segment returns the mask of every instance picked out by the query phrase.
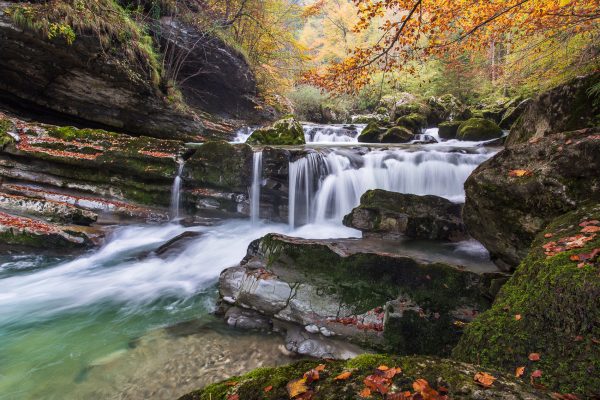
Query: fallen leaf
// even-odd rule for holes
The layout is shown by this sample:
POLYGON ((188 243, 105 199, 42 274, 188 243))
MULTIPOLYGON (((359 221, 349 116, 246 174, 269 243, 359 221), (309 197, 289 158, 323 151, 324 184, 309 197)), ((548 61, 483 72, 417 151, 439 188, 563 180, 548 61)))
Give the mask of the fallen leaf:
POLYGON ((547 233, 543 236, 546 238, 550 238, 553 237, 553 234, 551 233, 547 233))
POLYGON ((517 367, 515 373, 515 377, 519 378, 520 377, 524 374, 525 368, 526 367, 517 367))
POLYGON ((529 353, 528 359, 531 361, 539 361, 541 357, 539 353, 531 353, 530 355, 529 353))
POLYGON ((229 400, 238 400, 240 399, 238 394, 236 393, 234 394, 232 394, 228 395, 226 399, 229 400))
POLYGON ((274 386, 270 385, 268 386, 263 389, 265 393, 271 392, 270 391, 274 388, 272 387, 274 386))
POLYGON ((290 397, 290 398, 294 398, 305 392, 309 389, 307 385, 306 384, 306 378, 301 378, 289 382, 286 386, 286 388, 290 397))
POLYGON ((583 336, 579 335, 575 337, 574 340, 575 342, 579 342, 584 340, 583 336))
POLYGON ((399 368, 391 368, 383 372, 381 375, 387 379, 391 379, 397 374, 402 372, 403 371, 399 368))
POLYGON ((584 227, 592 225, 600 225, 600 221, 596 220, 585 220, 587 221, 582 221, 579 225, 579 226, 584 227))
POLYGON ((381 371, 385 371, 389 369, 389 367, 385 365, 381 365, 378 367, 376 368, 381 371))
POLYGON ((367 388, 363 388, 359 394, 360 397, 362 398, 366 398, 371 397, 371 391, 370 389, 366 387, 367 388))
POLYGON ((404 392, 392 393, 387 395, 386 398, 386 400, 408 400, 412 398, 411 393, 410 391, 406 391, 404 392))
POLYGON ((519 321, 520 319, 521 321, 522 317, 520 314, 516 314, 515 316, 515 320, 519 321))
POLYGON ((228 381, 230 382, 225 382, 225 385, 228 386, 234 386, 238 385, 238 382, 234 381, 228 381))
POLYGON ((391 381, 383 376, 381 375, 374 374, 366 377, 363 382, 371 391, 375 391, 381 394, 386 394, 389 390, 390 385, 391 387, 391 381))
POLYGON ((532 171, 523 169, 517 169, 515 170, 510 170, 508 175, 512 177, 517 177, 530 176, 534 173, 532 171))
POLYGON ((326 366, 323 364, 319 364, 318 366, 314 368, 317 371, 321 372, 325 370, 326 366))
POLYGON ((590 225, 583 227, 581 231, 579 232, 586 233, 593 233, 600 232, 600 226, 590 225))
POLYGON ((430 385, 427 380, 423 379, 417 379, 413 384, 413 388, 417 393, 421 395, 422 400, 437 400, 439 397, 439 393, 434 389, 430 385))
POLYGON ((537 385, 535 381, 536 378, 540 378, 542 375, 542 371, 540 370, 536 370, 532 372, 530 376, 530 380, 531 384, 537 387, 537 385))
POLYGON ((495 377, 487 373, 483 372, 477 372, 474 377, 475 382, 479 385, 485 388, 490 388, 496 379, 495 377))
POLYGON ((334 381, 342 380, 346 380, 351 376, 351 372, 347 371, 345 371, 338 375, 334 378, 334 381))

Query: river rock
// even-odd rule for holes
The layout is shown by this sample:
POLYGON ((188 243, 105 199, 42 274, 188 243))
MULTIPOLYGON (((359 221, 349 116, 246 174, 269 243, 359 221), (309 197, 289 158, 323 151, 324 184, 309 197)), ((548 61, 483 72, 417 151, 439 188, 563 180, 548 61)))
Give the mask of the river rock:
POLYGON ((343 221, 344 225, 360 230, 367 236, 375 236, 392 237, 403 236, 422 239, 437 239, 458 241, 466 238, 466 230, 461 218, 462 205, 437 196, 429 195, 423 196, 399 193, 382 190, 370 190, 361 196, 360 205, 353 209, 351 213, 345 216, 343 221))
POLYGON ((300 145, 305 144, 305 138, 303 129, 300 123, 292 117, 289 117, 278 121, 268 127, 255 130, 247 140, 246 143, 253 145, 300 145))
POLYGON ((449 121, 443 122, 439 124, 439 129, 438 133, 440 138, 449 140, 451 139, 455 139, 457 135, 459 127, 465 121, 455 120, 453 121, 449 121))
POLYGON ((69 204, 50 200, 38 199, 6 193, 0 193, 0 209, 21 214, 25 214, 40 217, 50 222, 56 222, 66 224, 89 225, 95 222, 98 218, 97 213, 79 208, 69 204))
POLYGON ((533 140, 529 143, 511 146, 479 166, 465 183, 466 203, 463 212, 463 217, 469 233, 486 247, 499 267, 505 270, 514 269, 526 255, 535 236, 554 218, 577 208, 581 203, 600 200, 600 127, 578 131, 562 133, 533 140))
POLYGON ((533 99, 529 98, 519 102, 519 103, 513 106, 509 106, 502 117, 501 122, 500 120, 499 126, 503 129, 511 129, 512 125, 518 120, 527 108, 533 101, 533 99))
POLYGON ((363 143, 407 143, 414 139, 414 134, 412 130, 403 126, 390 126, 390 124, 385 124, 374 122, 370 122, 357 138, 358 142, 363 143))
POLYGON ((481 141, 495 139, 501 137, 503 133, 501 128, 494 122, 488 119, 480 118, 472 118, 463 122, 458 128, 456 139, 470 141, 481 141))
POLYGON ((413 113, 400 117, 396 121, 396 125, 404 127, 410 130, 414 134, 416 135, 421 133, 423 129, 427 127, 427 119, 424 115, 417 113, 413 113))
POLYGON ((447 354, 460 336, 460 330, 455 321, 469 322, 476 315, 489 307, 492 282, 503 277, 494 273, 479 274, 448 264, 421 260, 402 255, 358 250, 357 242, 338 240, 303 240, 272 234, 250 244, 247 255, 240 265, 223 271, 219 281, 219 289, 222 301, 232 306, 255 310, 272 319, 308 326, 331 337, 345 338, 357 344, 402 353, 447 354))
POLYGON ((524 143, 531 139, 536 139, 562 132, 583 129, 600 125, 600 91, 589 91, 592 86, 600 84, 600 71, 586 76, 579 77, 539 95, 525 107, 522 115, 512 127, 506 145, 511 146, 524 143))
POLYGON ((532 380, 554 392, 577 394, 581 398, 594 398, 600 396, 600 346, 598 340, 600 333, 600 279, 598 275, 600 266, 600 202, 596 201, 579 206, 576 210, 559 216, 537 235, 526 258, 519 265, 514 274, 502 288, 491 309, 480 315, 467 328, 453 354, 456 358, 469 362, 477 362, 488 368, 499 368, 511 374, 518 367, 525 367, 524 381, 528 382, 533 371, 538 370, 542 371, 541 377, 532 380))
POLYGON ((454 96, 450 94, 448 94, 438 97, 432 97, 428 99, 427 103, 431 110, 429 121, 430 124, 436 125, 442 122, 450 120, 465 120, 471 118, 471 111, 459 100, 454 96))
MULTIPOLYGON (((239 377, 234 377, 182 396, 179 400, 204 400, 234 398, 249 400, 272 400, 289 398, 289 384, 300 379, 311 370, 318 368, 319 379, 307 384, 307 391, 314 399, 354 399, 362 397, 357 394, 365 387, 365 377, 374 375, 375 382, 383 373, 378 368, 382 366, 400 369, 383 388, 388 388, 386 399, 397 394, 403 398, 406 391, 414 393, 414 398, 433 398, 433 390, 437 399, 443 396, 454 399, 505 400, 539 400, 548 398, 547 394, 517 380, 510 374, 504 374, 492 369, 482 369, 474 365, 433 357, 415 356, 403 357, 381 354, 376 355, 366 354, 346 361, 303 360, 290 365, 274 368, 263 368, 239 377), (490 373, 496 379, 489 388, 483 388, 473 379, 478 372, 490 373), (419 380, 432 390, 425 392, 428 397, 415 392, 413 384, 419 380), (335 378, 348 371, 349 375, 346 379, 335 378)), ((382 397, 374 391, 373 398, 382 397)))

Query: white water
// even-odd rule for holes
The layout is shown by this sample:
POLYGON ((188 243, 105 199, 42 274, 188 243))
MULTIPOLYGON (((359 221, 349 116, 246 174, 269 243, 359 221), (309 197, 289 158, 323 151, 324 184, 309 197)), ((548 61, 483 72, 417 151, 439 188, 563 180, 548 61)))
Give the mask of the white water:
MULTIPOLYGON (((306 143, 334 144, 347 143, 357 143, 357 138, 366 126, 365 124, 331 125, 324 125, 318 124, 306 123, 302 125, 304 132, 306 143)), ((257 128, 255 127, 243 127, 237 131, 232 143, 244 143, 257 128)))
POLYGON ((181 183, 182 182, 181 175, 183 171, 184 166, 184 162, 180 160, 177 173, 173 183, 171 193, 170 214, 171 220, 179 218, 180 201, 181 183))
POLYGON ((464 201, 464 183, 473 170, 481 163, 494 154, 483 151, 475 153, 425 150, 422 146, 421 150, 391 149, 374 150, 364 154, 348 149, 339 149, 326 153, 311 153, 304 158, 291 163, 289 167, 289 225, 293 227, 306 223, 341 222, 343 217, 359 204, 360 196, 366 191, 372 189, 383 189, 396 192, 423 195, 429 194, 441 196, 456 202, 464 201))
POLYGON ((258 151, 253 153, 253 177, 250 196, 251 211, 250 215, 252 224, 256 224, 259 220, 260 216, 260 193, 262 182, 262 151, 258 151))

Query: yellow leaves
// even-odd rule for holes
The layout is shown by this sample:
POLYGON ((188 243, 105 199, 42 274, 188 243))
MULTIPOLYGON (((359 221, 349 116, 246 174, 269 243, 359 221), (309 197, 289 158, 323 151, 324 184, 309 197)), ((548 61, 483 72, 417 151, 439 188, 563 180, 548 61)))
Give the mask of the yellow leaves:
POLYGON ((530 176, 533 174, 532 171, 524 169, 517 169, 515 170, 510 170, 508 175, 511 177, 519 177, 530 176))
POLYGON ((371 397, 371 390, 369 388, 365 387, 359 392, 359 396, 362 398, 367 398, 371 397))
POLYGON ((345 371, 335 377, 334 380, 335 381, 346 380, 353 374, 349 371, 345 371))
POLYGON ((487 388, 491 387, 496 379, 495 377, 487 373, 483 372, 477 372, 474 377, 474 379, 475 383, 485 388, 487 388))
POLYGON ((515 371, 515 376, 516 378, 520 378, 524 373, 525 369, 525 367, 521 366, 522 367, 517 367, 515 371))
POLYGON ((286 386, 287 391, 290 398, 292 399, 308 391, 309 389, 310 388, 306 385, 307 380, 305 377, 298 379, 289 382, 286 386))

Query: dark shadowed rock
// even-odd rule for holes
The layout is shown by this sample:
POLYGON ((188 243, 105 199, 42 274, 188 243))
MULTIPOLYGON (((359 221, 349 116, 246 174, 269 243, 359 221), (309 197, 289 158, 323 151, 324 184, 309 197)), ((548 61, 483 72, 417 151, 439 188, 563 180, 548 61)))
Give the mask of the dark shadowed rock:
POLYGON ((529 98, 524 100, 523 100, 517 104, 508 108, 505 112, 499 125, 502 129, 511 129, 512 126, 525 111, 529 105, 533 102, 533 99, 529 98))
POLYGON ((506 145, 510 146, 525 143, 531 139, 536 139, 561 132, 577 130, 600 125, 600 93, 592 94, 589 89, 600 82, 600 71, 590 75, 576 78, 562 85, 541 94, 528 104, 521 116, 512 127, 506 145))
POLYGON ((463 212, 463 218, 470 234, 487 248, 498 265, 505 270, 514 269, 526 255, 533 239, 550 221, 588 201, 599 201, 600 194, 600 128, 556 134, 532 142, 509 147, 479 166, 465 183, 466 203, 463 212))
POLYGON ((438 133, 440 138, 449 140, 450 139, 455 139, 457 135, 459 126, 465 121, 455 120, 453 121, 449 121, 443 122, 439 124, 439 129, 438 133))
POLYGON ((466 229, 462 222, 461 215, 462 205, 453 203, 446 199, 433 195, 422 196, 392 192, 381 190, 371 190, 362 195, 359 207, 354 208, 351 213, 345 216, 343 221, 344 225, 360 230, 367 236, 371 235, 392 237, 401 235, 412 238, 454 240, 454 241, 466 239, 466 229))

